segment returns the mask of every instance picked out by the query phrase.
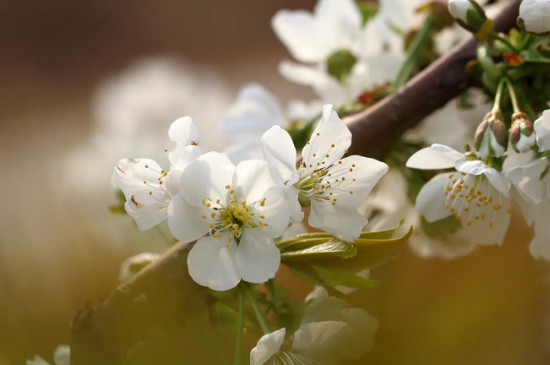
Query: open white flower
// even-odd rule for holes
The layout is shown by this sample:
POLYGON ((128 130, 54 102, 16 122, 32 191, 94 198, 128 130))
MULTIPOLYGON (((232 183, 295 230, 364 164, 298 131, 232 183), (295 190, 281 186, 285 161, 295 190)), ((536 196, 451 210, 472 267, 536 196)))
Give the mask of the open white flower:
POLYGON ((188 164, 200 155, 200 150, 198 146, 198 132, 190 117, 178 118, 171 126, 168 133, 171 140, 176 143, 176 147, 169 153, 171 170, 163 170, 158 163, 149 159, 126 159, 120 160, 114 171, 113 182, 122 190, 126 199, 125 208, 127 212, 136 222, 140 230, 147 230, 168 218, 167 210, 172 200, 173 195, 177 194, 179 187, 177 182, 179 176, 188 164))
POLYGON ((173 203, 170 207, 168 224, 173 235, 184 243, 199 239, 189 253, 187 261, 190 275, 198 283, 216 290, 228 290, 237 285, 241 279, 255 283, 263 282, 273 277, 280 264, 280 252, 274 244, 273 238, 282 234, 288 225, 290 218, 280 176, 265 161, 255 160, 244 161, 235 166, 226 155, 215 152, 209 152, 196 159, 182 173, 180 179, 180 193, 174 196, 173 203), (201 237, 209 232, 209 237, 201 237))
POLYGON ((369 315, 365 310, 358 308, 348 308, 342 299, 331 297, 323 288, 317 287, 306 299, 308 303, 300 327, 292 335, 285 344, 286 329, 284 328, 263 336, 258 342, 257 346, 252 350, 250 356, 252 365, 285 363, 306 364, 339 364, 343 362, 357 359, 370 350, 374 342, 374 336, 378 328, 378 320, 369 315))
POLYGON ((454 168, 456 172, 438 174, 422 188, 416 199, 416 210, 425 217, 428 222, 434 222, 453 215, 461 222, 464 233, 470 236, 473 244, 501 244, 507 230, 510 221, 509 182, 495 169, 478 160, 470 160, 463 154, 447 146, 435 144, 416 152, 407 162, 407 167, 422 169, 445 169, 454 168))
POLYGON ((299 198, 303 205, 311 204, 309 225, 324 230, 343 240, 352 241, 356 239, 368 221, 357 209, 366 199, 378 181, 387 172, 387 165, 374 159, 358 156, 343 157, 351 143, 351 133, 338 116, 331 105, 324 105, 322 118, 302 152, 303 160, 296 169, 296 150, 288 133, 279 127, 273 127, 263 136, 264 152, 267 161, 279 170, 286 184, 299 198))
POLYGON ((323 101, 337 104, 353 100, 363 91, 378 84, 390 81, 396 76, 404 57, 403 37, 396 35, 395 28, 405 32, 414 24, 411 18, 414 8, 424 2, 417 0, 384 0, 380 2, 379 13, 364 25, 362 15, 356 4, 350 0, 319 0, 312 13, 302 10, 290 11, 281 9, 272 20, 272 26, 277 36, 287 47, 294 58, 301 63, 284 61, 280 64, 279 71, 284 77, 293 82, 304 85, 311 86, 323 101))

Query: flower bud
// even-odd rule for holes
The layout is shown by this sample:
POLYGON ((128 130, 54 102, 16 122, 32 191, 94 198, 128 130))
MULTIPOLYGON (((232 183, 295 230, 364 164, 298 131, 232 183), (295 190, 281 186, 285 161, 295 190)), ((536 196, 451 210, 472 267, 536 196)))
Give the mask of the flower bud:
POLYGON ((550 18, 550 0, 522 0, 519 10, 519 16, 517 20, 518 25, 520 28, 533 33, 546 33, 550 32, 550 23, 548 19, 550 18))
POLYGON ((499 109, 488 113, 478 127, 475 134, 474 143, 475 148, 481 157, 485 157, 490 156, 499 157, 503 155, 506 149, 508 140, 508 132, 504 123, 502 120, 502 114, 499 109))
POLYGON ((482 7, 473 0, 450 0, 448 6, 449 12, 462 27, 473 33, 476 37, 485 39, 490 31, 492 30, 494 24, 491 20, 487 18, 482 7))
POLYGON ((533 123, 525 113, 520 112, 512 114, 512 125, 510 129, 510 141, 514 150, 521 153, 525 153, 532 149, 532 148, 536 143, 533 123))
POLYGON ((130 257, 124 261, 121 265, 119 276, 119 280, 126 281, 131 279, 143 269, 157 259, 159 255, 152 253, 143 253, 130 257))

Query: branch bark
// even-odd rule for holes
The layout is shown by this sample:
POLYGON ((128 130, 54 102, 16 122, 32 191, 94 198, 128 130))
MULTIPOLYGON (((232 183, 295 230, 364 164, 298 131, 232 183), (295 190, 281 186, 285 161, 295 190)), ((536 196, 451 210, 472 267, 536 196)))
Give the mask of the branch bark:
MULTIPOLYGON (((141 341, 162 323, 169 323, 175 318, 180 318, 189 298, 201 289, 189 278, 186 261, 190 245, 186 244, 177 244, 154 263, 144 270, 132 280, 120 286, 94 309, 84 309, 75 318, 71 327, 71 364, 76 365, 119 365, 127 363, 128 353, 141 341)), ((471 39, 456 47, 445 56, 412 79, 406 86, 369 109, 344 119, 353 134, 353 141, 349 153, 379 158, 383 156, 391 142, 395 141, 407 130, 415 126, 424 118, 442 106, 472 85, 473 81, 465 71, 466 64, 475 58, 476 41, 471 39)), ((507 31, 515 25, 519 2, 515 0, 508 4, 495 20, 497 31, 507 31)))

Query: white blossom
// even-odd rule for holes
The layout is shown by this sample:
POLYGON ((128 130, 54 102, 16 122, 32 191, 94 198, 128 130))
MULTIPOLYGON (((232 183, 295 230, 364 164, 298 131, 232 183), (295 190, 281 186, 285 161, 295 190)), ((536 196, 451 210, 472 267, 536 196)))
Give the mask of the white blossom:
MULTIPOLYGON (((67 345, 59 345, 56 349, 54 353, 54 365, 70 365, 70 347, 67 345)), ((49 365, 49 363, 39 356, 37 354, 33 359, 27 360, 26 365, 49 365)))
POLYGON ((307 306, 300 327, 288 339, 285 346, 286 329, 284 328, 263 336, 250 354, 251 365, 274 364, 284 360, 292 364, 301 364, 305 363, 318 364, 339 364, 343 361, 355 360, 359 358, 372 348, 374 341, 374 336, 378 328, 378 320, 369 315, 364 309, 347 307, 345 302, 341 299, 329 296, 323 288, 318 287, 306 298, 307 306))
POLYGON ((470 0, 450 0, 448 6, 449 11, 451 15, 455 18, 460 20, 467 25, 468 22, 467 15, 468 11, 476 11, 476 9, 470 0))
POLYGON ((548 20, 550 17, 550 0, 523 0, 520 5, 519 12, 519 18, 527 31, 535 33, 545 33, 550 32, 550 24, 548 20))
POLYGON ((351 133, 338 116, 331 105, 324 105, 321 120, 312 134, 311 138, 302 151, 302 161, 296 169, 296 150, 288 133, 278 127, 273 127, 263 136, 265 159, 280 171, 282 177, 289 190, 293 190, 303 204, 312 204, 308 223, 314 227, 324 230, 343 240, 352 241, 357 238, 367 222, 366 218, 359 213, 358 208, 366 199, 377 182, 387 171, 387 165, 377 160, 354 155, 342 158, 351 144, 351 133))
POLYGON ((140 230, 146 230, 172 217, 168 217, 167 211, 172 202, 172 197, 178 193, 179 187, 178 180, 179 176, 188 164, 200 155, 201 151, 198 146, 198 132, 190 117, 178 118, 171 126, 168 133, 171 140, 176 144, 175 148, 168 153, 171 169, 167 170, 162 169, 158 163, 149 159, 126 159, 120 160, 114 171, 113 181, 123 192, 126 199, 125 208, 127 212, 136 222, 140 230))
POLYGON ((280 253, 274 243, 273 238, 281 235, 288 225, 290 217, 283 191, 281 178, 265 161, 255 160, 244 161, 235 166, 226 155, 215 152, 209 152, 196 159, 184 170, 179 181, 181 192, 174 197, 168 213, 170 217, 168 224, 173 235, 184 243, 199 239, 189 253, 187 261, 190 275, 198 283, 216 290, 228 290, 237 285, 241 279, 255 283, 263 282, 273 277, 280 264, 280 253), (207 233, 211 234, 207 237, 201 237, 207 233))
POLYGON ((473 244, 501 244, 507 230, 510 219, 509 182, 495 169, 478 160, 467 159, 465 155, 447 146, 435 144, 416 153, 407 161, 407 167, 422 169, 446 169, 455 168, 455 172, 438 174, 423 187, 416 198, 415 209, 426 218, 427 222, 434 222, 453 215, 461 223, 464 234, 468 234, 473 244))

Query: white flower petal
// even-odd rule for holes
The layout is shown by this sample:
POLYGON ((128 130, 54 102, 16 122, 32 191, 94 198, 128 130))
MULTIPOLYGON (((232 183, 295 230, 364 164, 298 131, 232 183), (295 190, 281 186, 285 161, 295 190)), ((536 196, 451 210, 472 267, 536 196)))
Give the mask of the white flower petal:
POLYGON ((348 99, 346 93, 342 85, 334 78, 327 74, 326 70, 318 65, 316 66, 303 65, 287 61, 282 61, 279 65, 279 73, 285 78, 290 81, 298 84, 312 87, 315 92, 323 101, 337 104, 346 102, 348 99))
POLYGON ((545 33, 550 32, 550 26, 548 19, 550 16, 550 0, 523 0, 520 5, 519 14, 523 21, 527 31, 537 33, 545 33))
POLYGON ((132 195, 145 188, 150 187, 156 190, 161 189, 158 178, 162 176, 162 171, 164 171, 155 161, 148 159, 122 159, 114 169, 113 180, 116 186, 122 190, 127 200, 130 200, 132 195))
POLYGON ((550 226, 548 223, 548 218, 550 215, 550 205, 547 201, 538 206, 536 214, 537 218, 535 223, 534 230, 535 235, 529 245, 529 250, 532 256, 537 259, 542 259, 550 261, 550 226))
POLYGON ((343 205, 332 205, 329 201, 325 203, 314 200, 311 203, 311 209, 308 222, 310 226, 326 231, 338 238, 345 241, 352 242, 357 238, 367 223, 367 219, 359 213, 357 207, 351 207, 343 205))
POLYGON ((343 156, 351 143, 351 133, 347 127, 338 116, 332 105, 328 104, 323 107, 322 118, 312 134, 311 138, 302 151, 303 160, 307 169, 311 167, 315 169, 330 166, 343 156))
POLYGON ((318 35, 323 43, 328 45, 329 52, 345 49, 351 50, 358 38, 362 23, 362 16, 356 4, 351 0, 322 0, 317 2, 314 11, 315 17, 320 28, 318 35))
POLYGON ((285 125, 287 121, 282 109, 276 99, 269 91, 259 84, 250 84, 243 87, 240 91, 236 102, 222 122, 222 126, 223 132, 227 139, 236 144, 258 144, 262 134, 274 125, 285 125))
POLYGON ((534 128, 536 136, 536 141, 539 148, 541 152, 544 151, 550 150, 550 109, 543 112, 541 117, 537 119, 534 123, 534 128))
POLYGON ((70 347, 67 345, 59 345, 56 349, 54 353, 54 363, 57 365, 70 365, 70 347))
POLYGON ((457 160, 464 158, 464 155, 449 147, 442 145, 435 144, 430 147, 424 148, 412 155, 407 161, 406 166, 410 168, 423 169, 445 169, 454 167, 457 160))
POLYGON ((205 237, 198 240, 189 253, 187 261, 190 276, 199 284, 218 291, 223 291, 231 289, 237 285, 241 279, 235 264, 235 256, 237 251, 237 247, 235 243, 229 244, 229 234, 222 234, 222 236, 217 238, 211 237, 205 237))
POLYGON ((298 178, 296 170, 296 149, 292 140, 288 132, 278 126, 274 126, 264 133, 262 137, 263 150, 265 158, 274 168, 278 170, 282 177, 283 181, 289 184, 294 184, 298 178))
POLYGON ((235 260, 238 272, 243 280, 253 283, 262 283, 274 277, 280 265, 280 251, 275 245, 272 237, 264 235, 260 229, 246 229, 242 236, 235 255, 235 260))
POLYGON ((35 357, 33 359, 29 360, 27 360, 26 365, 49 365, 49 363, 44 360, 44 359, 37 355, 35 355, 35 357))
POLYGON ((181 193, 189 204, 199 207, 202 206, 204 198, 208 198, 214 201, 219 199, 224 203, 227 197, 228 191, 226 187, 231 185, 235 168, 233 164, 225 154, 214 152, 208 152, 195 160, 185 168, 180 178, 180 189, 181 193))
POLYGON ((262 365, 266 363, 269 359, 279 351, 283 343, 285 337, 286 331, 285 327, 265 335, 261 337, 256 346, 252 350, 250 354, 250 365, 262 365))
POLYGON ((506 176, 518 190, 522 196, 533 204, 538 204, 542 202, 544 194, 543 184, 541 180, 541 175, 548 165, 548 162, 546 158, 540 158, 528 162, 522 165, 514 167, 507 172, 506 176))
POLYGON ((496 189, 500 192, 505 194, 509 192, 510 188, 510 182, 499 172, 495 168, 487 167, 483 170, 483 174, 496 189))
POLYGON ((350 326, 346 322, 340 321, 324 321, 322 322, 314 322, 301 325, 298 330, 294 333, 292 348, 297 351, 303 351, 310 354, 313 352, 325 350, 325 352, 332 352, 340 343, 339 338, 343 332, 347 332, 351 330, 350 326))
POLYGON ((231 186, 236 192, 236 196, 250 203, 261 201, 265 196, 266 191, 274 187, 278 187, 282 188, 282 182, 280 176, 277 174, 272 172, 267 162, 260 160, 248 160, 240 163, 236 166, 231 186))
POLYGON ((319 37, 319 26, 313 17, 310 12, 299 10, 296 11, 282 10, 276 13, 272 20, 271 24, 274 31, 277 36, 285 45, 294 58, 303 62, 317 62, 321 61, 327 56, 330 51, 325 43, 319 37))
POLYGON ((176 148, 168 154, 171 164, 175 164, 180 158, 188 159, 187 155, 193 151, 185 148, 192 145, 196 147, 199 142, 199 134, 198 129, 190 117, 185 117, 179 118, 171 124, 168 133, 170 140, 176 142, 176 148))
POLYGON ((472 175, 476 175, 476 176, 481 174, 486 170, 487 166, 485 163, 479 160, 470 160, 463 159, 456 161, 455 166, 456 170, 468 174, 472 175))
POLYGON ((173 236, 183 243, 190 242, 199 238, 209 232, 209 225, 212 221, 210 213, 206 207, 200 207, 189 205, 185 200, 181 194, 177 194, 173 198, 168 208, 168 226, 173 236))
POLYGON ((442 173, 437 175, 425 184, 420 191, 416 199, 415 210, 425 217, 428 222, 432 222, 440 220, 452 214, 452 213, 445 209, 445 188, 449 180, 446 173, 442 173))
POLYGON ((125 204, 125 210, 134 220, 141 231, 147 230, 167 219, 167 209, 170 202, 169 196, 164 192, 157 190, 151 190, 149 191, 143 190, 134 193, 131 197, 125 204))

